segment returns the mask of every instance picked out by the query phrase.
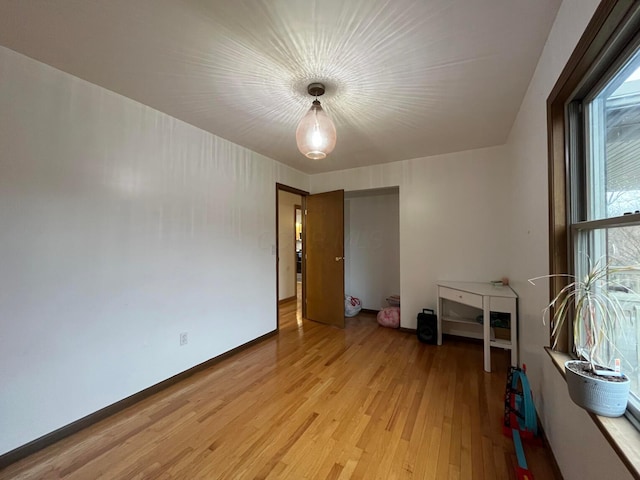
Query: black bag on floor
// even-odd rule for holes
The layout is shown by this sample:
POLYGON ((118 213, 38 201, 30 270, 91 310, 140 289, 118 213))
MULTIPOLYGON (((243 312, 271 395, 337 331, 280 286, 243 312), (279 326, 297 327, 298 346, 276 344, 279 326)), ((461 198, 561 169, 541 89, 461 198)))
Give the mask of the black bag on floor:
POLYGON ((417 315, 417 336, 419 341, 429 344, 437 344, 437 317, 435 313, 432 309, 423 309, 423 311, 417 315))

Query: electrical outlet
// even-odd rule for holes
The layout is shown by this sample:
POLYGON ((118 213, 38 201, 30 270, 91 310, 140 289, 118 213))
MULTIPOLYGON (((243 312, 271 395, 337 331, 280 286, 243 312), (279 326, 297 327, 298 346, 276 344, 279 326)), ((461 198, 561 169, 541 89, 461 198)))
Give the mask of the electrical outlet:
POLYGON ((184 332, 180 333, 180 346, 183 346, 187 344, 188 342, 188 336, 187 332, 184 332))

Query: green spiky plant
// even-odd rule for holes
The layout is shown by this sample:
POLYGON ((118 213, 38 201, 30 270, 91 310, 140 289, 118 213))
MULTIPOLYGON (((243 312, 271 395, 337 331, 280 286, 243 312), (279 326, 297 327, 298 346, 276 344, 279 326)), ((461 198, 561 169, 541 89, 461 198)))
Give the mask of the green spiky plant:
MULTIPOLYGON (((559 274, 537 277, 529 280, 534 286, 536 280, 553 277, 566 277, 574 280, 561 290, 544 310, 543 320, 549 317, 553 310, 552 335, 554 341, 552 348, 557 348, 558 333, 568 319, 573 318, 573 339, 578 355, 589 362, 592 373, 603 376, 621 376, 619 371, 598 368, 597 363, 607 365, 611 359, 603 359, 598 350, 606 341, 610 345, 616 345, 612 340, 616 331, 625 331, 620 328, 625 317, 622 305, 612 290, 617 289, 633 294, 635 293, 612 278, 612 275, 625 272, 640 272, 640 266, 613 266, 601 259, 594 263, 589 258, 589 270, 583 279, 567 274, 559 274)), ((621 354, 615 346, 616 355, 621 354)))

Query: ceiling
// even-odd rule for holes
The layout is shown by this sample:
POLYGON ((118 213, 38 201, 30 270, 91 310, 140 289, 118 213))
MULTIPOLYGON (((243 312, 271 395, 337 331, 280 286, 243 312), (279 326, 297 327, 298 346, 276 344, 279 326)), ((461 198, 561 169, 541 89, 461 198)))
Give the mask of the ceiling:
POLYGON ((135 100, 243 146, 310 174, 496 145, 505 143, 561 0, 169 0, 0 0, 0 44, 16 51, 135 100), (337 127, 338 141, 335 150, 326 160, 308 160, 297 151, 295 140, 296 124, 312 104, 305 87, 314 80, 325 82, 328 91, 320 100, 337 127))

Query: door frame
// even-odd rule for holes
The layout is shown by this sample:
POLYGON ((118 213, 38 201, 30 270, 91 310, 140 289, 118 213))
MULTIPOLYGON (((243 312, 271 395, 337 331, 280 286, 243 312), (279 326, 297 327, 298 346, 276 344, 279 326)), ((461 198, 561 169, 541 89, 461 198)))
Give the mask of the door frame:
MULTIPOLYGON (((301 301, 303 318, 306 314, 306 257, 305 253, 306 237, 306 217, 304 214, 306 207, 306 198, 309 194, 309 192, 276 182, 276 193, 275 197, 276 209, 275 221, 276 229, 276 242, 275 246, 276 254, 276 261, 275 265, 276 273, 276 294, 275 298, 276 304, 277 321, 276 330, 279 330, 280 323, 279 294, 279 206, 279 191, 289 192, 293 194, 300 195, 302 200, 301 205, 303 215, 302 216, 302 296, 301 301)), ((294 230, 295 233, 295 225, 294 230)))
POLYGON ((296 229, 298 210, 300 213, 300 235, 299 239, 301 243, 301 269, 300 273, 301 277, 301 284, 304 285, 302 278, 302 267, 304 252, 304 245, 302 236, 303 232, 302 228, 303 224, 304 211, 302 207, 302 198, 300 204, 295 204, 294 207, 294 259, 296 266, 296 270, 294 273, 296 288, 295 294, 296 300, 298 299, 297 288, 297 251, 295 247, 298 240, 298 237, 296 229))

